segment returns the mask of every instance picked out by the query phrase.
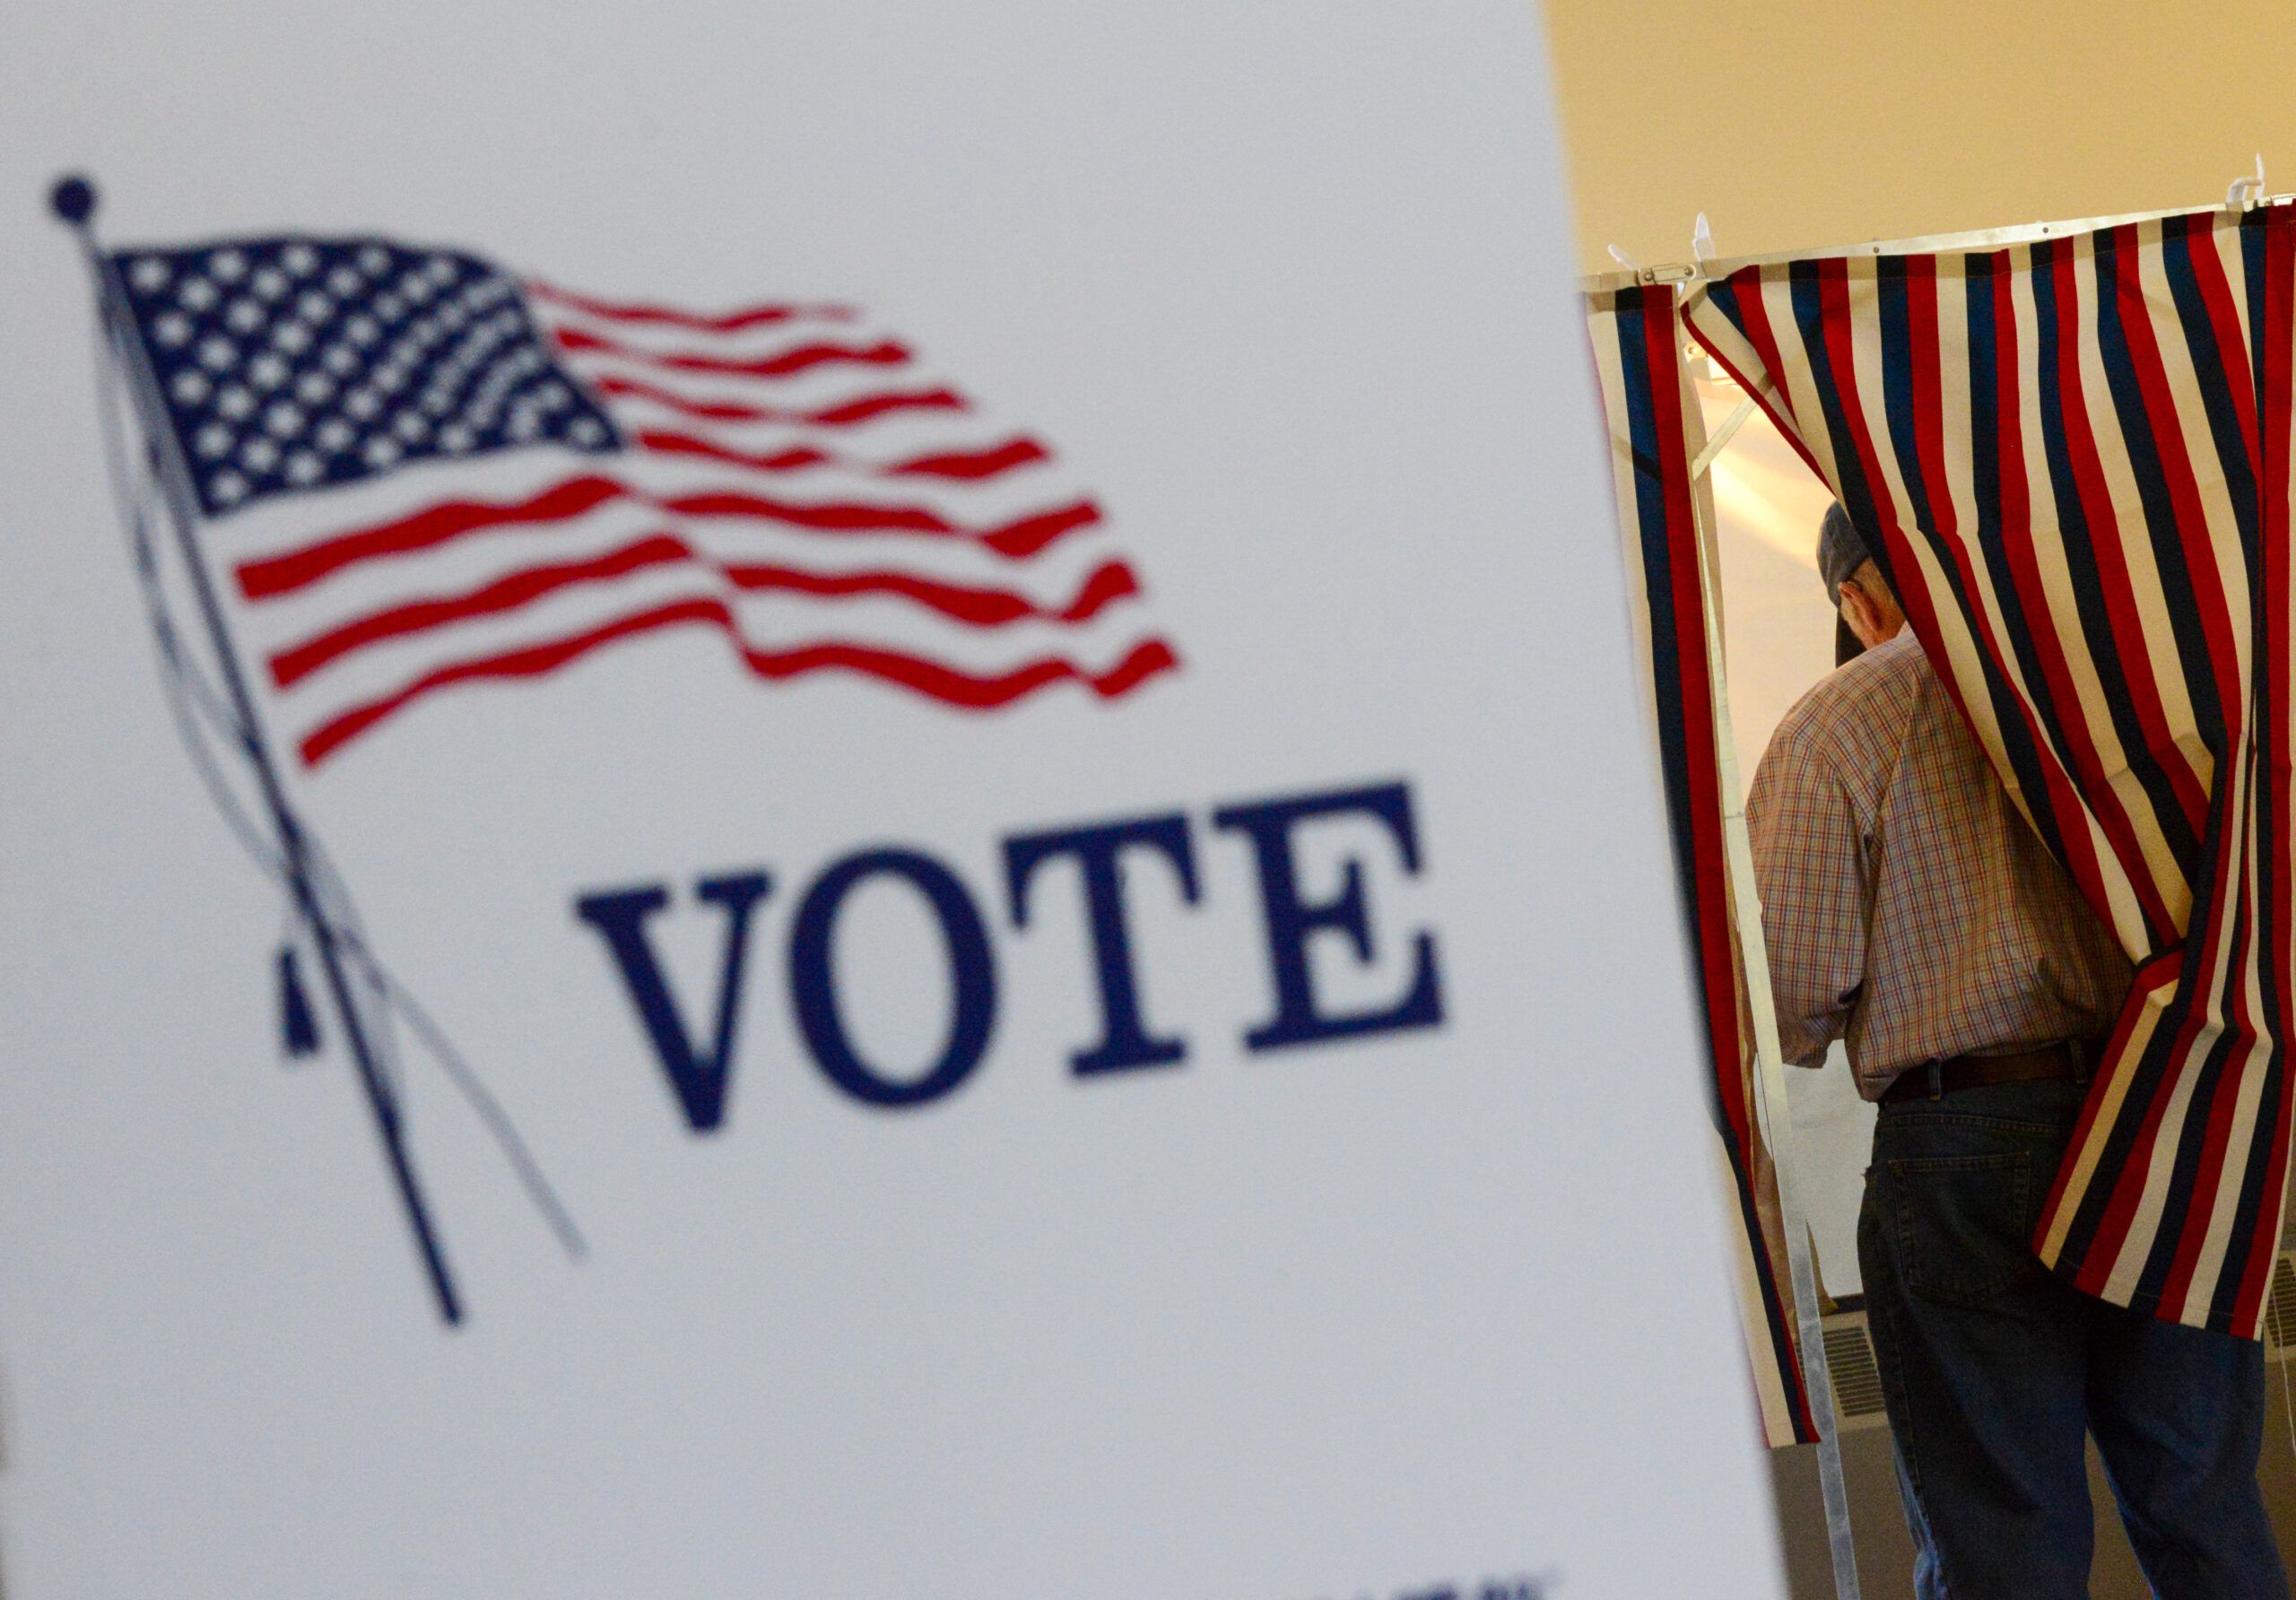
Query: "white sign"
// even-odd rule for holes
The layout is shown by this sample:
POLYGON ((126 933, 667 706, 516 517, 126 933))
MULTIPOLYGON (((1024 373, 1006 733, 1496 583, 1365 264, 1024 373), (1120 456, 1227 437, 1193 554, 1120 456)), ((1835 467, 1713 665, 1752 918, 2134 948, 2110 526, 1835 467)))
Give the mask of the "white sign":
POLYGON ((1512 4, 1061 6, 1003 0, 585 9, 416 3, 371 12, 230 2, 17 11, 0 35, 0 456, 8 484, 0 1043, 0 1362, 7 1390, 0 1542, 11 1596, 932 1596, 1581 1597, 1776 1594, 1776 1555, 1731 1316, 1668 862, 1637 699, 1535 19, 1512 4))

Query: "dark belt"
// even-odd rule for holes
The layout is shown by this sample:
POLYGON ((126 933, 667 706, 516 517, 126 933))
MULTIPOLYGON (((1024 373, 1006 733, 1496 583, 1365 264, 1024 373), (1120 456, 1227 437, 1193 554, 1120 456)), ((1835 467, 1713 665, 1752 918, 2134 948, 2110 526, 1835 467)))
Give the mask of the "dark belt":
POLYGON ((2030 1051, 1996 1055, 1967 1055, 1915 1064, 1904 1069, 1878 1099, 1886 1104, 1935 1098, 1966 1089, 2019 1083, 2069 1079, 2085 1081, 2100 1051, 2099 1040, 2066 1040, 2030 1051))

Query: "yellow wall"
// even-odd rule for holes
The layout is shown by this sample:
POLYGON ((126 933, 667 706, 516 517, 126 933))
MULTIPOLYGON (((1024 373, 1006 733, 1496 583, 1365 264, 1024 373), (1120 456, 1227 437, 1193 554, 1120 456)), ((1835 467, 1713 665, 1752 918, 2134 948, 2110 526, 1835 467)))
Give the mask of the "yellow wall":
POLYGON ((1611 268, 1605 246, 1614 241, 1646 264, 1687 259, 1695 213, 1707 211, 1720 253, 1730 256, 2222 201, 2227 185, 2262 152, 2274 192, 2296 191, 2296 0, 2216 0, 2187 5, 1896 0, 1825 4, 1799 0, 1545 0, 1560 100, 1578 200, 1581 260, 1588 272, 1611 268))

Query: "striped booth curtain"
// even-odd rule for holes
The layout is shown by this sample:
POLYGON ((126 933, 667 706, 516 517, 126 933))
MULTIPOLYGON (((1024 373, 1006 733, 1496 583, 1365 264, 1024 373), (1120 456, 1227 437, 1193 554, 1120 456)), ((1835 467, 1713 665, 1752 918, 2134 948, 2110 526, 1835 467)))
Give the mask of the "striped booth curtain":
POLYGON ((2034 1239, 2051 1268, 2086 1292, 2174 1321, 2255 1336, 2282 1224, 2292 1107, 2285 1057, 2291 978, 2290 429, 2296 207, 2269 205, 2168 217, 1978 252, 1856 256, 1746 265, 1689 295, 1683 314, 1700 342, 1744 383, 1866 531, 1930 659, 1988 752, 2003 783, 2136 963, 2137 978, 2034 1239))
POLYGON ((1641 652, 1655 712, 1669 822, 1700 1009, 1710 1045, 1706 1081, 1718 1151, 1741 1228, 1733 1232, 1741 1317, 1766 1437, 1772 1447, 1817 1439, 1797 1348, 1775 1170, 1754 1109, 1754 1051, 1725 846, 1715 691, 1711 676, 1692 496, 1706 492, 1689 469, 1706 436, 1682 358, 1685 338, 1672 288, 1629 288, 1586 296, 1589 331, 1609 430, 1613 480, 1641 652))

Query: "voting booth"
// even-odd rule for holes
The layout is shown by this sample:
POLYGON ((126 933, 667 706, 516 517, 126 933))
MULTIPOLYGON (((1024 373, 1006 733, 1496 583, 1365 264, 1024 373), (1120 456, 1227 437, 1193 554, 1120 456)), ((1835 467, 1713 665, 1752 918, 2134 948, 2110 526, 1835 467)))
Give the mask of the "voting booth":
POLYGON ((2238 182, 2223 206, 1628 272, 1594 283, 1586 300, 1645 647, 1686 910, 1703 982, 1716 1135, 1739 1196, 1741 1316, 1771 1443, 1817 1442, 1839 1592, 1857 1592, 1827 1358, 1846 1349, 1825 1326, 1762 954, 1724 658, 1709 440, 1692 364, 1718 363, 1742 396, 1724 429, 1759 410, 1866 533, 1929 660, 1986 750, 2005 789, 2135 963, 2136 978, 2031 1241, 2040 1261, 2083 1291, 2172 1321, 2257 1339, 2291 1270, 2281 1255, 2292 1115, 2284 1067, 2291 978, 2289 513, 2291 307, 2296 300, 2296 206, 2238 182))

